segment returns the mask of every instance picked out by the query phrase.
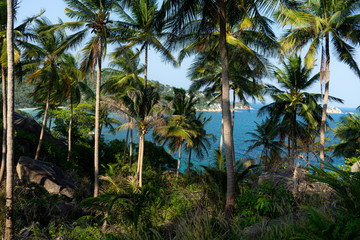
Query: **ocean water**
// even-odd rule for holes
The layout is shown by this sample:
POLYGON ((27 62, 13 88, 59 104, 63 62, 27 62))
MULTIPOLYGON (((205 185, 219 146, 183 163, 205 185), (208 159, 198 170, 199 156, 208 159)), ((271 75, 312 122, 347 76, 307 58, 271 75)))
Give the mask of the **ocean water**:
MULTIPOLYGON (((251 143, 246 141, 252 138, 248 133, 254 131, 256 126, 255 122, 261 123, 261 122, 265 117, 257 117, 258 110, 262 105, 258 104, 253 104, 251 105, 254 110, 246 110, 235 112, 234 138, 235 156, 236 160, 251 158, 257 159, 260 154, 262 149, 256 149, 248 153, 247 151, 251 143)), ((206 126, 206 131, 214 135, 215 139, 210 149, 207 149, 209 154, 202 159, 197 158, 196 154, 193 153, 191 161, 195 168, 201 165, 207 166, 213 162, 215 158, 214 149, 219 149, 221 129, 221 112, 204 112, 204 117, 212 117, 212 119, 206 126)), ((107 133, 106 128, 102 132, 106 141, 110 141, 116 139, 126 139, 126 130, 117 132, 116 134, 107 133)), ((345 114, 331 114, 331 116, 334 120, 334 122, 330 122, 330 128, 335 128, 337 121, 338 123, 345 114)), ((187 168, 188 156, 187 152, 183 150, 182 156, 181 171, 183 171, 187 168)), ((331 131, 327 131, 326 135, 330 137, 333 141, 328 144, 334 144, 339 142, 334 136, 331 131)), ((344 158, 334 158, 334 165, 344 164, 344 158)), ((356 110, 352 108, 340 108, 344 113, 349 112, 353 112, 356 110)), ((150 131, 146 136, 146 140, 152 140, 151 133, 150 131)), ((134 130, 134 142, 137 142, 137 134, 134 130)), ((25 110, 33 115, 35 110, 25 110)), ((112 117, 121 118, 120 116, 113 114, 112 117)), ((173 155, 177 160, 178 154, 173 155)))

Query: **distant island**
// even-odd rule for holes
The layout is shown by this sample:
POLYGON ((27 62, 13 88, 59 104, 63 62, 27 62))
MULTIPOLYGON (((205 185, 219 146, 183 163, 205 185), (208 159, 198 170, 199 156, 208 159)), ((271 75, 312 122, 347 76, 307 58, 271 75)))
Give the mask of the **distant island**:
POLYGON ((343 114, 343 113, 339 108, 335 107, 328 107, 327 109, 327 113, 330 114, 343 114))

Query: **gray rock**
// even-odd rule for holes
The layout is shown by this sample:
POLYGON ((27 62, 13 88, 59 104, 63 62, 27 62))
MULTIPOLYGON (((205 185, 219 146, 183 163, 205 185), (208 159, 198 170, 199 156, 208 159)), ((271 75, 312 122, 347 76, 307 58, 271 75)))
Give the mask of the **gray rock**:
POLYGON ((327 193, 331 194, 332 191, 330 189, 326 184, 313 181, 315 180, 305 175, 310 174, 307 170, 300 168, 296 168, 294 169, 272 169, 266 172, 263 172, 259 177, 257 182, 254 186, 254 188, 265 181, 271 181, 275 187, 283 186, 285 190, 289 191, 296 197, 300 197, 306 194, 321 193, 327 193))
MULTIPOLYGON (((33 134, 38 137, 40 136, 41 128, 41 127, 35 120, 31 118, 27 118, 15 112, 14 115, 14 127, 15 131, 20 129, 33 134)), ((17 151, 21 152, 22 153, 33 153, 34 155, 34 150, 36 149, 37 145, 33 146, 35 145, 30 141, 26 139, 19 138, 16 140, 20 143, 19 144, 17 151)), ((56 138, 52 136, 49 132, 45 131, 43 139, 44 141, 52 143, 65 149, 66 149, 66 145, 63 142, 56 138)), ((47 157, 42 155, 39 158, 44 160, 47 157)))
POLYGON ((350 171, 353 172, 360 172, 360 161, 358 161, 352 165, 350 171))
POLYGON ((52 163, 40 161, 36 161, 28 157, 20 156, 16 169, 19 179, 42 185, 49 193, 54 194, 60 194, 70 198, 74 198, 74 184, 72 180, 66 178, 62 170, 54 164, 52 163))

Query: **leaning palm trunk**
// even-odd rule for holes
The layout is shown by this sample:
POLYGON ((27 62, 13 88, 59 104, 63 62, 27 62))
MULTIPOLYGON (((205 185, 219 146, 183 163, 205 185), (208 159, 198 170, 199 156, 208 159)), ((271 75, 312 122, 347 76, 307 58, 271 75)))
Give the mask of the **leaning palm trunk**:
POLYGON ((70 96, 70 119, 69 123, 68 138, 68 152, 67 161, 71 160, 70 159, 72 147, 72 137, 71 139, 72 131, 73 115, 73 109, 72 96, 70 96))
POLYGON ((6 80, 5 71, 4 67, 1 66, 2 82, 2 90, 3 96, 2 94, 3 106, 3 128, 2 147, 2 156, 0 170, 0 184, 2 181, 4 176, 6 160, 6 134, 7 130, 6 127, 7 123, 6 118, 7 113, 7 109, 6 91, 6 80))
MULTIPOLYGON (((233 110, 232 119, 232 123, 231 130, 232 138, 231 138, 233 142, 234 141, 234 127, 235 115, 235 100, 236 102, 235 94, 235 92, 236 94, 235 89, 233 89, 233 105, 232 112, 233 110)), ((234 165, 235 167, 235 152, 234 148, 233 146, 233 166, 234 165)), ((234 142, 233 143, 233 145, 234 147, 234 143, 234 142)))
POLYGON ((51 79, 50 81, 47 96, 45 110, 42 126, 38 144, 35 156, 35 160, 38 160, 40 153, 41 148, 43 139, 46 126, 48 116, 49 108, 50 99, 52 88, 53 83, 51 79))
POLYGON ((6 171, 6 209, 5 232, 5 240, 9 240, 13 239, 13 227, 14 223, 13 218, 13 160, 14 156, 13 147, 13 140, 14 136, 13 131, 14 100, 14 55, 13 32, 13 0, 7 0, 7 51, 8 69, 7 108, 7 132, 6 136, 7 140, 6 171))
POLYGON ((176 175, 179 176, 180 167, 181 163, 181 158, 182 146, 182 142, 179 147, 179 156, 178 160, 177 169, 176 175))
POLYGON ((329 33, 326 33, 325 43, 326 59, 325 75, 326 75, 325 87, 325 91, 323 103, 323 107, 321 123, 320 130, 320 168, 324 170, 324 164, 325 156, 324 152, 325 146, 324 148, 325 142, 325 129, 327 113, 326 114, 329 95, 329 83, 330 79, 329 74, 330 56, 329 47, 329 33))
POLYGON ((225 151, 226 159, 227 181, 226 205, 225 208, 225 215, 227 219, 230 219, 233 213, 234 207, 234 202, 235 182, 234 177, 233 154, 233 144, 231 130, 231 117, 229 95, 229 85, 228 58, 228 54, 226 44, 226 4, 224 0, 220 1, 220 45, 221 51, 222 73, 222 117, 224 121, 224 133, 225 151))
MULTIPOLYGON (((101 55, 103 54, 99 54, 97 65, 97 70, 96 91, 96 96, 95 117, 95 133, 94 154, 94 197, 97 197, 99 192, 99 151, 100 131, 100 94, 101 74, 101 55)), ((98 44, 101 46, 101 40, 98 44)), ((100 47, 98 48, 101 49, 100 47)))

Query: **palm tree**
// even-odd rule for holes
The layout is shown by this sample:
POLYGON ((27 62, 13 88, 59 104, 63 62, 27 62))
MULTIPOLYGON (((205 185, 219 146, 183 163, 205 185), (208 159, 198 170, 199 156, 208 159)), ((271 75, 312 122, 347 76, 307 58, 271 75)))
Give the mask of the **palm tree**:
POLYGON ((9 240, 13 239, 13 229, 14 225, 13 216, 13 160, 14 156, 13 147, 13 140, 14 136, 13 129, 14 98, 14 42, 13 38, 14 34, 14 27, 13 20, 14 2, 11 0, 7 0, 7 30, 6 34, 7 38, 7 53, 8 69, 7 108, 7 135, 6 133, 7 141, 6 170, 6 211, 5 234, 5 240, 9 240))
POLYGON ((79 68, 78 60, 73 55, 69 54, 63 54, 62 59, 62 67, 61 72, 62 78, 66 79, 70 84, 70 88, 68 96, 69 101, 70 105, 70 117, 68 131, 68 152, 67 161, 71 160, 70 159, 72 147, 72 134, 73 114, 73 110, 80 102, 82 98, 82 92, 87 99, 94 99, 94 94, 92 90, 88 86, 86 83, 79 81, 85 79, 85 75, 83 73, 79 68))
POLYGON ((120 32, 119 36, 116 37, 116 41, 125 42, 128 44, 123 49, 127 49, 136 45, 140 45, 140 48, 134 56, 138 56, 143 51, 145 51, 144 87, 146 89, 148 75, 147 71, 148 67, 148 53, 149 47, 153 47, 158 52, 160 52, 165 59, 176 64, 176 61, 169 50, 162 45, 161 40, 166 34, 162 30, 164 24, 164 20, 158 17, 158 6, 156 0, 133 0, 130 4, 130 15, 120 7, 118 6, 119 13, 124 22, 119 22, 118 25, 120 32))
MULTIPOLYGON (((319 80, 320 74, 318 73, 311 77, 311 70, 302 65, 301 57, 295 55, 287 60, 282 62, 283 68, 275 67, 274 75, 281 87, 281 89, 279 89, 274 86, 268 86, 267 92, 269 91, 274 102, 261 108, 258 113, 259 114, 269 113, 270 117, 274 120, 282 121, 280 125, 285 129, 283 131, 288 132, 288 142, 291 143, 291 148, 288 144, 289 160, 289 167, 293 166, 295 157, 296 147, 296 140, 299 135, 306 132, 304 126, 306 123, 306 127, 315 130, 320 126, 320 114, 322 111, 321 107, 316 102, 321 98, 321 94, 308 93, 306 90, 319 80)), ((332 99, 341 102, 341 100, 336 98, 330 97, 332 99)))
POLYGON ((314 64, 314 60, 317 55, 321 55, 321 83, 325 74, 325 92, 323 102, 323 106, 320 130, 320 160, 321 168, 323 169, 324 158, 325 132, 325 127, 327 114, 326 113, 329 96, 330 68, 330 41, 334 49, 333 53, 337 56, 337 58, 346 64, 360 77, 360 70, 354 58, 354 46, 358 44, 360 35, 358 28, 360 21, 358 17, 359 2, 352 0, 336 0, 332 1, 326 0, 318 0, 314 1, 304 2, 304 6, 298 11, 294 13, 299 16, 304 16, 300 18, 293 18, 294 12, 289 13, 283 12, 279 14, 280 18, 284 25, 289 24, 293 26, 287 30, 283 36, 281 42, 284 47, 285 51, 297 51, 303 48, 305 45, 310 47, 306 53, 306 66, 314 64))
POLYGON ((28 83, 35 83, 37 86, 34 92, 40 99, 44 99, 46 103, 42 127, 38 144, 35 156, 36 161, 39 157, 47 120, 50 103, 53 99, 59 100, 58 96, 67 95, 70 88, 70 83, 66 81, 67 79, 62 79, 59 71, 60 69, 62 54, 68 49, 78 43, 76 38, 75 40, 72 36, 67 37, 64 31, 43 32, 43 29, 52 25, 49 20, 45 18, 42 18, 35 20, 36 25, 33 30, 35 36, 37 36, 36 40, 37 46, 29 43, 23 44, 27 47, 24 52, 27 59, 36 59, 38 64, 37 65, 38 69, 31 74, 27 76, 28 83))
POLYGON ((252 143, 246 152, 250 152, 256 148, 263 147, 260 158, 261 161, 264 165, 266 171, 276 164, 274 161, 278 160, 282 151, 281 146, 279 139, 279 126, 276 121, 272 120, 268 118, 260 124, 256 123, 256 127, 255 132, 246 132, 253 138, 246 141, 252 143))
POLYGON ((334 155, 347 157, 347 158, 356 156, 357 157, 359 156, 360 144, 359 140, 360 138, 360 116, 356 113, 352 115, 348 114, 344 117, 343 117, 338 125, 334 130, 334 134, 340 141, 340 143, 335 145, 334 155))
MULTIPOLYGON (((5 170, 6 150, 6 119, 7 111, 6 107, 7 105, 6 86, 7 64, 7 60, 6 35, 7 18, 6 10, 7 12, 6 4, 7 4, 5 0, 1 0, 0 3, 0 9, 1 13, 0 20, 0 32, 2 33, 0 39, 0 47, 1 51, 0 66, 1 70, 2 90, 3 119, 3 127, 2 150, 2 157, 0 169, 0 182, 2 182, 5 170)), ((27 32, 29 24, 31 24, 33 20, 40 16, 42 12, 35 16, 26 19, 18 26, 14 30, 14 58, 15 70, 20 61, 20 50, 18 45, 22 43, 20 42, 32 36, 27 32)), ((18 3, 17 1, 14 1, 15 10, 16 10, 18 3)), ((17 75, 22 75, 21 73, 17 75)))
POLYGON ((115 96, 111 99, 112 98, 107 98, 107 104, 111 107, 113 111, 125 114, 134 120, 124 124, 119 127, 125 129, 129 127, 133 127, 137 128, 139 135, 139 146, 137 167, 136 176, 136 180, 139 187, 142 187, 142 175, 144 151, 145 135, 152 129, 154 133, 158 133, 161 128, 165 123, 164 111, 165 109, 159 102, 160 98, 159 94, 154 87, 148 86, 145 90, 142 85, 141 89, 137 89, 133 88, 127 90, 127 94, 120 99, 115 96))
MULTIPOLYGON (((249 16, 259 16, 258 5, 259 2, 250 2, 230 1, 223 0, 217 1, 204 0, 192 1, 185 1, 169 0, 164 2, 163 9, 167 9, 172 13, 174 30, 172 36, 177 36, 189 19, 201 19, 200 23, 189 29, 195 31, 198 39, 206 37, 208 33, 214 32, 213 29, 218 27, 219 54, 220 52, 222 75, 222 115, 224 127, 225 153, 227 161, 227 192, 225 212, 228 219, 231 216, 234 208, 234 174, 233 159, 234 148, 232 136, 232 128, 230 108, 229 89, 229 64, 227 40, 230 39, 234 45, 247 51, 249 56, 255 54, 250 48, 243 48, 244 44, 240 41, 227 34, 229 29, 228 26, 234 26, 249 16)), ((262 7, 267 8, 268 5, 274 6, 278 1, 266 1, 266 3, 261 2, 262 7)))
MULTIPOLYGON (((130 88, 140 89, 144 85, 144 80, 137 75, 144 73, 144 66, 139 64, 139 57, 135 55, 133 51, 129 49, 124 53, 124 48, 117 48, 111 55, 112 60, 109 65, 111 68, 104 69, 104 72, 110 75, 106 82, 102 86, 102 88, 105 93, 113 94, 115 98, 121 101, 122 97, 127 95, 127 91, 130 88)), ((126 151, 130 134, 129 165, 129 172, 131 175, 132 149, 133 144, 132 137, 132 126, 130 125, 127 130, 125 146, 124 147, 123 162, 125 162, 126 151)), ((128 121, 132 121, 131 117, 128 121)))
POLYGON ((182 146, 185 142, 189 146, 193 144, 192 140, 197 134, 193 126, 192 122, 195 118, 196 114, 195 106, 196 102, 195 96, 192 94, 188 97, 184 89, 173 88, 174 96, 166 96, 165 98, 169 103, 170 107, 170 111, 167 124, 159 131, 157 131, 158 136, 155 135, 154 137, 157 141, 169 144, 170 149, 174 149, 175 154, 179 150, 179 155, 176 174, 179 175, 181 160, 182 146))
POLYGON ((84 28, 75 34, 79 40, 83 38, 88 31, 95 35, 90 39, 82 50, 83 56, 83 60, 81 64, 83 70, 90 70, 92 80, 95 68, 97 65, 96 92, 95 128, 94 160, 95 171, 94 175, 94 197, 98 197, 99 187, 99 182, 98 178, 99 174, 99 161, 100 119, 100 96, 101 74, 101 66, 103 57, 106 55, 106 51, 107 41, 110 36, 110 27, 113 22, 110 18, 110 14, 113 8, 117 5, 117 1, 113 0, 64 0, 69 7, 65 9, 65 14, 69 17, 78 21, 59 24, 54 28, 63 28, 65 27, 73 29, 84 28))
POLYGON ((185 145, 186 149, 187 150, 189 154, 188 165, 188 172, 190 172, 191 161, 192 151, 194 150, 198 159, 200 159, 204 158, 204 151, 208 156, 208 149, 211 149, 212 143, 215 139, 214 135, 206 132, 205 127, 208 122, 211 121, 212 117, 208 117, 208 118, 204 116, 203 112, 199 112, 201 113, 197 113, 194 119, 191 119, 191 128, 195 130, 196 135, 195 136, 191 136, 191 140, 192 144, 185 145))

